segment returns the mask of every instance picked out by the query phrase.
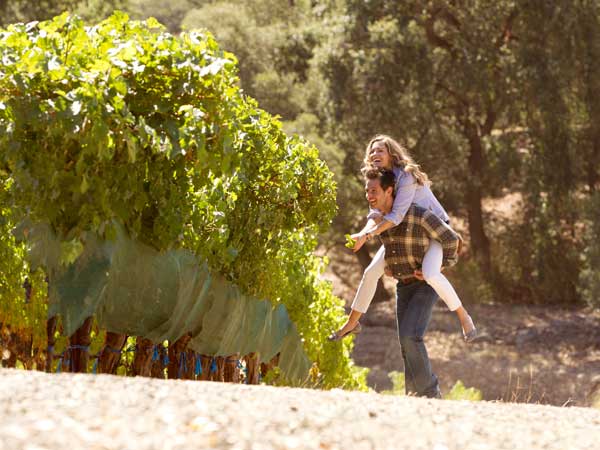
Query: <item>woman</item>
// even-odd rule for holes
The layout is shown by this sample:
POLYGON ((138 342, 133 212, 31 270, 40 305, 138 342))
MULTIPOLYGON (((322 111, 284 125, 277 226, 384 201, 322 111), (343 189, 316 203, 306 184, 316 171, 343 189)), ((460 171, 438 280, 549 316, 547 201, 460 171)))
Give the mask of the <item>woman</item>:
MULTIPOLYGON (((431 211, 444 221, 449 222, 449 216, 430 189, 430 182, 427 176, 414 161, 400 144, 387 135, 378 135, 371 140, 367 146, 362 170, 363 174, 373 168, 392 170, 396 177, 395 197, 391 213, 382 216, 380 211, 370 209, 367 223, 361 232, 351 235, 355 241, 354 252, 358 251, 367 240, 401 223, 410 205, 414 203, 431 211)), ((441 272, 443 255, 441 243, 432 239, 422 263, 422 271, 414 274, 418 278, 423 278, 446 304, 450 310, 456 312, 462 327, 463 337, 468 343, 477 337, 477 331, 470 316, 464 307, 452 285, 441 272)), ((350 333, 360 331, 359 317, 366 312, 375 292, 378 280, 385 272, 384 249, 383 245, 377 252, 370 265, 366 268, 352 305, 352 311, 347 321, 342 328, 330 336, 330 340, 339 340, 350 333)))

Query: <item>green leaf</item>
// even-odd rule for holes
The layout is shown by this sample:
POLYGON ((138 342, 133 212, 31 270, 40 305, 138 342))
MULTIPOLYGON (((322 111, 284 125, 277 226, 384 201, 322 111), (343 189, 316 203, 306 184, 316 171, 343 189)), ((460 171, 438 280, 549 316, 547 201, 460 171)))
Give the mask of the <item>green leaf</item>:
POLYGON ((82 103, 79 101, 74 101, 71 105, 70 109, 73 115, 78 116, 81 111, 82 107, 82 103))
POLYGON ((355 247, 356 243, 356 241, 352 238, 350 234, 346 234, 345 237, 346 240, 345 247, 353 249, 355 247))
POLYGON ((81 181, 80 192, 84 195, 87 191, 89 187, 89 185, 87 181, 87 179, 84 175, 82 182, 81 181))
POLYGON ((138 141, 136 137, 131 134, 127 132, 128 133, 124 133, 126 142, 129 160, 130 163, 135 163, 136 159, 138 141))

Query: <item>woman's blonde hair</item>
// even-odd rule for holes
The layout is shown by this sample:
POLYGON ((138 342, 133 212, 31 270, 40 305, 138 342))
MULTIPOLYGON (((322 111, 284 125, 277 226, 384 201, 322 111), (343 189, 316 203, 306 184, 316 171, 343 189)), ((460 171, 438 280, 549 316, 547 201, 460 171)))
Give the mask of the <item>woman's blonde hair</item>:
POLYGON ((393 165, 401 168, 405 171, 412 174, 418 183, 422 185, 430 185, 431 183, 426 173, 422 171, 420 167, 412 158, 404 147, 390 136, 384 135, 378 135, 371 139, 366 148, 365 156, 361 170, 363 174, 370 169, 373 168, 369 157, 371 150, 375 144, 380 142, 384 144, 388 152, 392 159, 393 165))

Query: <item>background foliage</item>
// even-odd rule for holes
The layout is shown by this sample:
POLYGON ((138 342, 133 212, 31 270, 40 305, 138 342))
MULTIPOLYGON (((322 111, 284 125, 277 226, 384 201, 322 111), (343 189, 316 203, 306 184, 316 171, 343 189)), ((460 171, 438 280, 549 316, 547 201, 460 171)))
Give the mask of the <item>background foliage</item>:
POLYGON ((463 269, 452 274, 471 301, 598 304, 598 297, 588 288, 598 244, 591 239, 595 196, 600 184, 600 102, 597 96, 600 40, 600 2, 593 0, 547 2, 479 1, 466 4, 446 1, 411 2, 377 1, 258 1, 254 2, 210 1, 188 12, 182 22, 187 28, 206 27, 221 35, 225 46, 241 56, 242 86, 270 110, 283 116, 285 129, 296 131, 316 142, 337 178, 339 211, 332 232, 323 238, 323 243, 341 242, 343 234, 363 224, 364 205, 358 171, 365 143, 374 133, 388 133, 405 143, 434 181, 434 191, 455 217, 465 220, 469 249, 463 269), (516 201, 508 215, 495 213, 491 206, 509 198, 516 201))

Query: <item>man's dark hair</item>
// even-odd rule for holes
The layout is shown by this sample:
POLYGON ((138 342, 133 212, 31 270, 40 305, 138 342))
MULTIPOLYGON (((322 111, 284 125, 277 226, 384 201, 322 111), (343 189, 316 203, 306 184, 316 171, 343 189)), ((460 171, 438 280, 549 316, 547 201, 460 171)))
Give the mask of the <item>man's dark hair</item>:
POLYGON ((374 168, 366 171, 365 176, 367 180, 379 179, 381 187, 384 191, 390 187, 395 188, 395 176, 393 171, 385 169, 378 169, 374 168))

